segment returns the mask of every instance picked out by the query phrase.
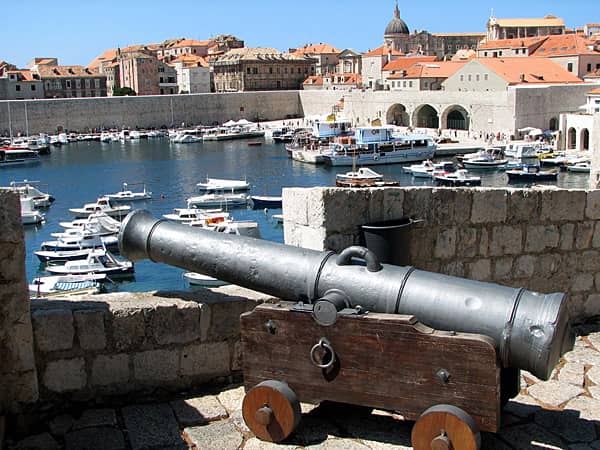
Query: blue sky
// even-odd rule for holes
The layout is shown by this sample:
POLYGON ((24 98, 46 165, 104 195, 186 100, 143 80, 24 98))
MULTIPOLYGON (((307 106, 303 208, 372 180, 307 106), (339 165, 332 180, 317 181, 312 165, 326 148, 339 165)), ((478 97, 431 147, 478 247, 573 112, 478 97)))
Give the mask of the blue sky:
MULTIPOLYGON (((3 21, 0 31, 0 59, 23 67, 33 57, 58 57, 60 65, 87 64, 106 49, 142 43, 153 43, 176 37, 184 37, 202 40, 219 34, 232 34, 244 40, 247 46, 273 47, 283 50, 309 43, 326 42, 340 48, 353 48, 359 51, 366 51, 382 44, 384 27, 392 17, 395 0, 305 0, 301 1, 267 0, 246 1, 234 0, 221 1, 189 0, 170 1, 126 0, 81 1, 61 0, 54 2, 33 0, 25 3, 6 0, 2 5, 3 21)), ((493 7, 496 18, 542 17, 549 13, 562 18, 569 28, 592 22, 600 23, 600 2, 596 0, 520 0, 484 1, 469 0, 430 0, 426 2, 399 2, 401 14, 411 31, 424 29, 433 32, 464 32, 485 31, 485 24, 493 7)))

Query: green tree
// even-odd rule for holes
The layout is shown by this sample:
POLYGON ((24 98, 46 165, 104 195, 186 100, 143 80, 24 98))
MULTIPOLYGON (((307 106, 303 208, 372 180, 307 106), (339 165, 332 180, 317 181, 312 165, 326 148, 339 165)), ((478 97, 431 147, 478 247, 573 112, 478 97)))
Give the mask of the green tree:
POLYGON ((136 93, 132 88, 128 87, 123 87, 119 88, 117 87, 113 87, 113 96, 134 96, 137 94, 136 93))

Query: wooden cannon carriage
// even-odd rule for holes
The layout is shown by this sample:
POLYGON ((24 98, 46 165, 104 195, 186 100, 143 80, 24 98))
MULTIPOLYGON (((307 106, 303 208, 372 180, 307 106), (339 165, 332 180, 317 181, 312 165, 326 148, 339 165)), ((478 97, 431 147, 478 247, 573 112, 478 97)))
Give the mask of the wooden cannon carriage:
POLYGON ((321 325, 313 318, 312 305, 283 302, 263 305, 241 316, 244 379, 247 392, 243 402, 243 417, 251 431, 262 440, 280 442, 286 439, 299 424, 301 416, 299 402, 316 403, 331 401, 399 412, 407 419, 416 421, 412 433, 412 442, 415 449, 471 450, 480 448, 480 431, 498 432, 501 410, 508 400, 519 393, 519 369, 502 369, 493 340, 487 336, 434 330, 418 322, 415 317, 404 315, 365 313, 352 309, 341 310, 334 324, 327 326, 321 325))

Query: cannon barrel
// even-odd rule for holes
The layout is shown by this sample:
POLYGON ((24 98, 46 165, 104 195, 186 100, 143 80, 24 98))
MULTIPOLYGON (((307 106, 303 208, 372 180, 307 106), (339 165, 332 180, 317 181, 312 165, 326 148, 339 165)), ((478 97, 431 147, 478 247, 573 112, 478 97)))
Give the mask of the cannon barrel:
POLYGON ((414 315, 423 323, 435 329, 487 335, 495 341, 503 366, 527 370, 542 379, 547 379, 563 353, 573 348, 574 337, 570 329, 565 295, 560 293, 546 294, 427 272, 408 267, 380 264, 373 253, 362 247, 350 247, 339 254, 300 248, 258 239, 209 231, 154 218, 148 211, 136 211, 129 214, 121 226, 119 244, 121 254, 133 262, 148 259, 204 274, 241 286, 288 300, 320 305, 321 318, 328 321, 327 312, 360 306, 366 311, 414 315))

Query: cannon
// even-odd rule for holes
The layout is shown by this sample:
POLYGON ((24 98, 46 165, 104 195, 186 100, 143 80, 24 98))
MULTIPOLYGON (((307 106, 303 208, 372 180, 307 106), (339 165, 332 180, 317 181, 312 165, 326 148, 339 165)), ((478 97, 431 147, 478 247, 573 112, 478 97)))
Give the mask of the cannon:
POLYGON ((252 431, 263 439, 280 441, 289 435, 299 420, 298 398, 311 401, 329 400, 402 411, 407 418, 420 418, 413 431, 413 441, 427 442, 414 448, 453 448, 446 428, 459 431, 477 448, 478 429, 498 431, 500 406, 518 392, 519 369, 525 369, 541 379, 547 379, 562 355, 573 347, 574 337, 570 328, 565 295, 560 293, 546 294, 380 263, 375 254, 363 247, 352 246, 339 253, 310 250, 242 236, 226 235, 153 218, 147 211, 135 211, 127 216, 121 227, 119 245, 121 254, 132 262, 148 259, 208 275, 241 286, 275 296, 290 303, 260 306, 241 318, 245 384, 249 390, 244 401, 244 416, 252 431), (304 351, 309 365, 299 364, 297 354, 304 351), (472 402, 491 403, 488 411, 474 406, 472 402), (396 373, 404 363, 408 369, 399 378, 396 373), (403 386, 413 392, 400 395, 403 386))

